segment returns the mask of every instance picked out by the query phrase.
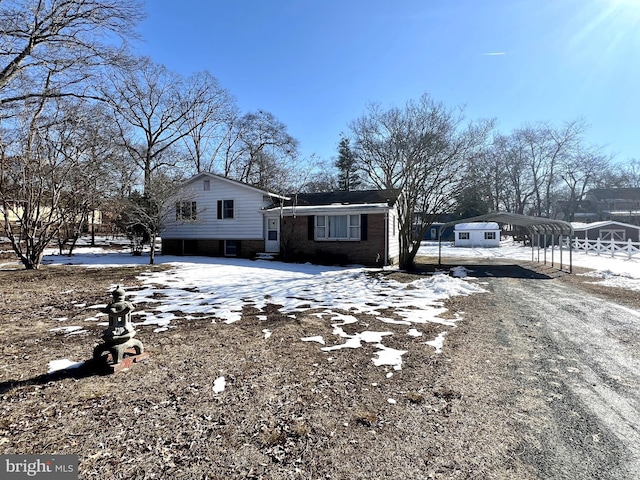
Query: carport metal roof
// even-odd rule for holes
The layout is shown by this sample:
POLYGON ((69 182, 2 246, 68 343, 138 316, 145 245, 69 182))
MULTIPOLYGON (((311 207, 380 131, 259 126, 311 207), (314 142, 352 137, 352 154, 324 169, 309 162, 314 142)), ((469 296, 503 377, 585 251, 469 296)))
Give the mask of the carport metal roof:
MULTIPOLYGON (((438 235, 439 241, 439 264, 441 264, 441 237, 443 232, 446 227, 461 223, 482 222, 493 221, 505 224, 520 226, 527 228, 532 236, 536 234, 540 235, 547 234, 571 237, 574 234, 572 225, 565 221, 505 212, 496 212, 483 215, 459 220, 446 223, 440 226, 438 235)), ((572 271, 572 253, 571 242, 569 242, 569 258, 570 256, 569 268, 570 274, 572 271)), ((560 253, 562 258, 562 247, 560 243, 560 253)), ((562 269, 562 259, 559 267, 562 269)), ((546 260, 546 247, 545 249, 545 262, 546 260)))

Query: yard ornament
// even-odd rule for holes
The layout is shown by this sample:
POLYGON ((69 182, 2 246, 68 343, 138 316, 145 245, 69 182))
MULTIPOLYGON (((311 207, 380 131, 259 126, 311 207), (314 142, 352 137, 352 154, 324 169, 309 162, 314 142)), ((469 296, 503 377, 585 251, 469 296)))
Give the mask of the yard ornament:
POLYGON ((126 295, 124 289, 119 286, 112 292, 113 301, 107 305, 103 312, 108 314, 109 324, 102 337, 105 342, 95 347, 93 358, 99 365, 105 366, 112 374, 128 368, 133 364, 148 357, 148 353, 144 352, 144 346, 140 340, 134 338, 136 332, 131 321, 131 313, 134 309, 134 305, 125 299, 126 295))

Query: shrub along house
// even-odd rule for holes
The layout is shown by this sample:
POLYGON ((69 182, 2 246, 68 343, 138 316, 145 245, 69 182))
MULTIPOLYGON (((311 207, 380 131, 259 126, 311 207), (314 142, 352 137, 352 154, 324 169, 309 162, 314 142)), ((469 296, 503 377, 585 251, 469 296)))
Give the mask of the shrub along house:
POLYGON ((281 217, 281 244, 283 257, 287 260, 302 261, 310 261, 323 264, 360 264, 368 266, 382 266, 396 263, 399 255, 399 229, 396 202, 399 192, 394 190, 368 190, 364 191, 345 191, 305 194, 299 194, 271 206, 264 215, 272 219, 276 211, 281 217))

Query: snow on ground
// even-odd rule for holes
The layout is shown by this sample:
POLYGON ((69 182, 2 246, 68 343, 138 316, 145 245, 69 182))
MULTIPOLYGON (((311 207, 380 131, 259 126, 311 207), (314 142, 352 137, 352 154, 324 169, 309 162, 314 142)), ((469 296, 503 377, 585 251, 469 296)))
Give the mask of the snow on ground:
MULTIPOLYGON (((349 268, 225 258, 157 256, 157 262, 169 265, 169 270, 141 275, 143 287, 129 290, 129 300, 135 305, 143 305, 133 312, 132 319, 136 324, 155 326, 154 332, 159 333, 168 329, 176 318, 203 319, 231 324, 240 320, 244 306, 254 306, 259 312, 259 318, 265 319, 264 310, 267 304, 281 305, 280 312, 294 318, 314 309, 314 314, 332 326, 332 338, 324 338, 319 334, 299 339, 314 347, 334 354, 366 344, 374 346, 372 361, 375 365, 401 369, 403 356, 409 348, 397 349, 385 345, 385 339, 393 335, 384 324, 393 324, 406 327, 403 339, 407 345, 421 336, 420 325, 437 324, 443 332, 455 327, 460 318, 444 319, 439 316, 446 311, 443 301, 453 295, 467 295, 484 291, 470 278, 451 276, 446 272, 418 279, 408 284, 389 279, 386 271, 356 267, 349 268), (366 314, 375 318, 368 324, 358 323, 357 314, 366 314), (347 335, 342 326, 357 323, 356 333, 347 335), (391 317, 386 309, 394 311, 391 317)), ((72 257, 49 255, 44 259, 47 264, 73 264, 96 268, 104 268, 112 265, 141 264, 148 262, 148 257, 134 257, 127 253, 98 251, 94 249, 86 253, 80 247, 72 257)), ((273 333, 267 329, 261 329, 259 333, 267 342, 273 333)), ((104 314, 97 313, 86 320, 104 320, 104 314)), ((78 330, 61 328, 55 331, 68 334, 78 330)), ((105 305, 94 305, 83 308, 96 310, 105 305)), ((430 344, 428 338, 423 343, 430 344)))
MULTIPOLYGON (((628 258, 626 255, 618 254, 613 258, 608 254, 597 255, 592 252, 588 254, 583 251, 573 250, 572 255, 572 262, 574 266, 584 267, 594 270, 584 275, 591 277, 605 285, 636 290, 640 290, 640 256, 628 258)), ((499 258, 526 261, 544 261, 545 256, 544 249, 527 247, 510 240, 502 241, 500 248, 472 248, 454 247, 451 242, 442 243, 442 258, 451 257, 499 258)), ((418 255, 438 257, 438 242, 425 242, 421 244, 418 255)), ((569 251, 563 247, 562 260, 564 266, 569 264, 569 251)), ((559 265, 560 257, 560 249, 556 246, 553 257, 555 263, 559 265)), ((550 264, 552 257, 551 248, 548 248, 546 254, 547 263, 550 264)))
MULTIPOLYGON (((155 326, 154 333, 166 331, 177 317, 189 319, 204 319, 231 324, 240 320, 243 306, 253 306, 262 313, 257 318, 265 320, 264 308, 268 304, 282 305, 279 311, 294 318, 314 309, 314 315, 327 321, 332 327, 333 338, 323 338, 320 334, 299 339, 313 347, 335 355, 347 349, 358 348, 364 343, 373 345, 376 349, 371 360, 376 365, 401 369, 403 356, 410 348, 410 344, 424 335, 419 326, 427 324, 440 324, 440 333, 434 338, 421 342, 433 347, 438 354, 445 347, 446 335, 462 318, 445 319, 440 316, 447 311, 442 302, 451 296, 472 294, 482 292, 471 271, 461 267, 418 279, 408 284, 390 279, 385 271, 356 267, 349 268, 225 258, 193 257, 176 257, 157 255, 156 262, 171 266, 168 270, 141 275, 143 288, 130 290, 128 299, 135 305, 146 304, 134 312, 133 321, 138 324, 155 326), (405 326, 405 349, 396 349, 385 346, 385 339, 395 334, 384 328, 385 323, 405 326), (356 314, 370 314, 376 321, 365 325, 358 321, 356 314), (362 331, 347 335, 342 326, 355 323, 362 331), (389 317, 387 309, 394 311, 393 318, 389 317)), ((573 265, 595 269, 589 275, 601 283, 640 290, 640 261, 636 259, 614 258, 573 252, 573 265)), ((79 247, 72 257, 50 254, 45 259, 45 264, 74 264, 97 268, 148 263, 148 256, 136 257, 126 252, 108 252, 100 249, 79 247)), ((449 244, 443 244, 442 257, 502 258, 528 261, 532 260, 532 249, 504 241, 500 248, 456 248, 449 244)), ((438 242, 423 242, 418 255, 438 256, 438 242)), ((80 327, 70 326, 53 330, 65 334, 80 332, 80 327)), ((259 334, 268 342, 273 332, 264 328, 259 334)), ((86 320, 104 320, 104 314, 98 313, 86 320)), ((543 251, 534 249, 533 257, 543 259, 543 251)), ((78 303, 77 308, 100 309, 100 305, 86 306, 78 303)), ((568 262, 568 252, 564 251, 563 262, 568 262)), ((549 249, 546 256, 550 263, 551 254, 549 249)), ((556 250, 555 261, 561 258, 556 250)))

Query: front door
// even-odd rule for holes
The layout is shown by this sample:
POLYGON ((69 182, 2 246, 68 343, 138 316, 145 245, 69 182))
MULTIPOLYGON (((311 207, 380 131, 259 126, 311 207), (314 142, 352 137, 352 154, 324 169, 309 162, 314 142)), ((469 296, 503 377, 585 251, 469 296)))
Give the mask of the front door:
POLYGON ((267 253, 279 253, 280 249, 280 217, 266 217, 266 224, 265 249, 267 253))

